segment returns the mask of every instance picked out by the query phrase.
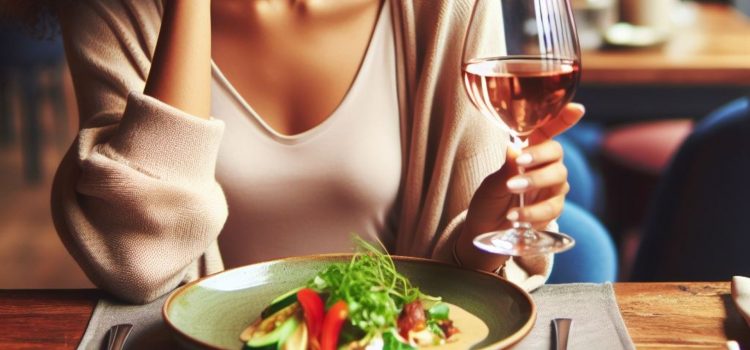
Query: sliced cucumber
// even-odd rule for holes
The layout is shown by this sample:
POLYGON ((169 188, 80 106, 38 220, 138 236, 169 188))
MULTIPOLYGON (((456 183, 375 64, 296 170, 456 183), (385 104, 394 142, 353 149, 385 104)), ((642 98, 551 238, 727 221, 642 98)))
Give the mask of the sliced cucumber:
POLYGON ((302 323, 297 317, 291 317, 271 332, 256 336, 251 337, 245 345, 245 349, 250 350, 266 350, 279 349, 283 343, 302 323))
POLYGON ((273 314, 297 301, 296 293, 304 287, 299 287, 283 294, 272 301, 261 313, 261 318, 265 319, 273 314))
POLYGON ((303 350, 308 348, 308 333, 306 324, 301 321, 294 331, 283 341, 279 343, 278 350, 303 350))

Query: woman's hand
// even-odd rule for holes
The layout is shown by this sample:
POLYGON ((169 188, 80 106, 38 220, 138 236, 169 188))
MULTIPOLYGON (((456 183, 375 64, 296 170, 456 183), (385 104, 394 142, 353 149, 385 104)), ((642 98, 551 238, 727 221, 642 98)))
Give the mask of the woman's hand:
POLYGON ((457 240, 456 255, 464 267, 492 271, 503 265, 508 257, 484 252, 474 247, 472 242, 475 237, 483 233, 510 227, 512 221, 518 220, 531 223, 533 227, 542 229, 560 215, 569 186, 567 182, 567 168, 562 164, 563 152, 561 145, 552 138, 576 124, 584 114, 584 108, 581 104, 570 103, 561 111, 560 115, 530 135, 529 144, 520 154, 515 154, 509 147, 505 165, 498 171, 488 176, 476 191, 471 201, 463 231, 457 240), (519 208, 517 198, 511 198, 525 192, 525 208, 519 208), (525 174, 519 174, 519 167, 523 167, 525 174))

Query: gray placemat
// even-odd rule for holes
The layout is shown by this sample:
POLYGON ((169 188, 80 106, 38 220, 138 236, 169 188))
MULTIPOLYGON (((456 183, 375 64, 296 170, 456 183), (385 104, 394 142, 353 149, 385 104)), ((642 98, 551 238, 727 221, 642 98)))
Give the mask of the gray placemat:
POLYGON ((635 349, 619 310, 612 285, 607 284, 574 284, 546 285, 533 292, 532 296, 537 306, 537 318, 533 329, 514 349, 550 349, 552 345, 552 325, 551 321, 555 318, 569 318, 573 320, 569 336, 568 349, 572 350, 581 349, 609 349, 613 350, 624 349, 635 349))
MULTIPOLYGON (((535 291, 532 295, 538 308, 537 320, 533 329, 514 349, 550 349, 552 345, 551 320, 555 318, 573 318, 569 344, 569 349, 635 349, 621 316, 611 284, 565 284, 563 285, 546 285, 535 291)), ((129 305, 103 298, 98 302, 78 349, 91 350, 100 350, 106 343, 107 332, 112 325, 123 323, 132 323, 134 327, 128 339, 125 349, 173 349, 178 347, 161 318, 161 309, 167 297, 163 297, 147 305, 129 305)))
POLYGON ((103 298, 98 301, 83 337, 78 347, 79 350, 95 350, 106 349, 107 341, 107 334, 110 327, 117 324, 129 323, 134 325, 128 338, 124 349, 175 349, 180 348, 173 338, 169 330, 162 320, 161 311, 167 296, 163 296, 155 301, 145 305, 135 305, 127 304, 108 298, 103 298))

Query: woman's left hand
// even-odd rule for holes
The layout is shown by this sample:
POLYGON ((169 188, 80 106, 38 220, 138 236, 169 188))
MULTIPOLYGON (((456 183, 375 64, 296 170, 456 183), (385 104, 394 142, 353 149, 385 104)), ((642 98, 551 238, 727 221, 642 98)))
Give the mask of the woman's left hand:
POLYGON ((515 154, 509 147, 505 165, 498 171, 488 176, 476 191, 471 201, 463 231, 457 240, 456 255, 465 267, 491 271, 504 264, 508 257, 483 252, 474 247, 472 242, 475 237, 483 233, 510 227, 512 221, 518 220, 531 223, 534 228, 542 229, 560 215, 569 186, 567 182, 567 169, 562 163, 563 153, 562 146, 552 138, 574 125, 580 120, 585 111, 583 105, 571 103, 562 110, 559 116, 531 134, 529 138, 529 145, 519 154, 515 154), (517 199, 512 197, 520 193, 525 193, 525 208, 517 207, 518 203, 517 199), (519 166, 524 169, 523 175, 519 171, 519 166))

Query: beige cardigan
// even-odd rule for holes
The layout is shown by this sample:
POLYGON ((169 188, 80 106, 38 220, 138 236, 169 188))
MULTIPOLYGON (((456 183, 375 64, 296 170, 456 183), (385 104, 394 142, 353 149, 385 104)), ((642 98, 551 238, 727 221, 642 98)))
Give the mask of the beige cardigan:
MULTIPOLYGON (((80 113, 80 133, 58 169, 52 193, 52 211, 56 227, 64 244, 95 285, 131 302, 145 303, 170 291, 179 284, 224 269, 216 241, 227 216, 226 199, 213 173, 223 129, 222 121, 196 118, 142 93, 156 43, 163 9, 159 0, 80 0, 66 3, 60 10, 66 51, 73 77, 80 113)), ((400 216, 395 253, 452 261, 451 249, 462 226, 471 196, 484 178, 503 164, 508 136, 478 114, 465 96, 460 77, 460 58, 463 38, 471 10, 471 0, 392 0, 391 5, 396 37, 404 169, 399 200, 400 216)), ((512 260, 499 272, 529 290, 543 284, 552 267, 551 255, 512 260)))

